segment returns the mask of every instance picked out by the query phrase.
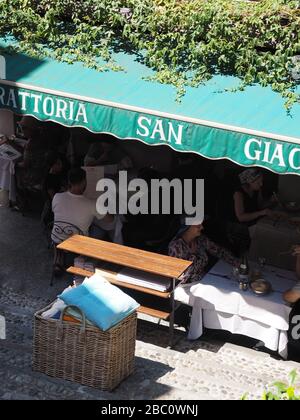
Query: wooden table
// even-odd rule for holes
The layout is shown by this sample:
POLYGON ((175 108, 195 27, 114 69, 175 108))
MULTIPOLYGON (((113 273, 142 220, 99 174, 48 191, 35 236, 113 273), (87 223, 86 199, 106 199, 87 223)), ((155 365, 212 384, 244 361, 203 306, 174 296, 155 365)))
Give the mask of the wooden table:
MULTIPOLYGON (((69 238, 57 246, 58 249, 89 257, 94 259, 108 263, 113 263, 113 266, 101 268, 101 274, 105 276, 107 280, 119 287, 125 288, 128 293, 131 290, 137 291, 147 297, 152 296, 166 300, 171 307, 167 310, 161 310, 149 305, 142 305, 139 309, 140 312, 162 319, 169 320, 170 330, 170 346, 173 342, 174 318, 175 307, 174 294, 175 287, 180 283, 179 278, 192 263, 191 261, 184 260, 154 253, 109 242, 99 240, 84 236, 74 235, 69 238), (165 277, 170 279, 172 285, 169 291, 163 292, 129 283, 122 282, 117 279, 117 275, 121 267, 127 267, 165 277)), ((85 276, 90 276, 94 273, 75 267, 69 267, 68 272, 73 274, 85 276)))
POLYGON ((257 295, 250 288, 246 291, 240 291, 238 281, 232 277, 232 266, 224 261, 219 260, 199 282, 191 284, 187 293, 192 296, 193 310, 188 339, 198 339, 203 334, 203 328, 227 330, 235 334, 241 334, 264 342, 265 347, 277 352, 286 359, 287 351, 290 308, 284 301, 282 293, 295 285, 297 279, 294 272, 281 269, 271 266, 266 266, 263 271, 263 278, 270 282, 273 290, 267 295, 257 295))

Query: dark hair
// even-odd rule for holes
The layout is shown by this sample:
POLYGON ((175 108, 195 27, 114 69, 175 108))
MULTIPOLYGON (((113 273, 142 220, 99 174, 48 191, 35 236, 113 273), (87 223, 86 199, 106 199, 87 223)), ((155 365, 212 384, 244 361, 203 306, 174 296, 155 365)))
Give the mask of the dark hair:
POLYGON ((70 185, 77 185, 86 180, 86 172, 81 168, 73 168, 69 171, 68 176, 68 181, 70 185))

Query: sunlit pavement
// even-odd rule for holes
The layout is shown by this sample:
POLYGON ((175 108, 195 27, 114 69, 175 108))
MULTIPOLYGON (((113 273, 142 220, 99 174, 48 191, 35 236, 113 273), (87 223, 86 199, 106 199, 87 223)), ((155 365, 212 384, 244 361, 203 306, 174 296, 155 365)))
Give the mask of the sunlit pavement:
POLYGON ((24 216, 3 207, 0 210, 0 287, 0 315, 5 316, 6 324, 6 339, 0 341, 0 374, 1 380, 0 399, 88 399, 109 400, 144 399, 148 400, 217 399, 239 399, 245 392, 249 392, 249 398, 259 398, 265 386, 277 380, 286 380, 289 373, 295 366, 300 374, 300 365, 294 362, 278 360, 263 352, 258 352, 244 346, 250 347, 255 344, 253 340, 215 331, 208 331, 201 340, 191 342, 186 339, 186 333, 181 329, 176 331, 176 345, 171 351, 168 347, 168 328, 155 323, 139 319, 134 373, 124 381, 111 393, 101 391, 70 382, 49 377, 31 370, 33 326, 34 312, 52 301, 56 296, 72 279, 67 276, 56 279, 53 287, 49 286, 52 263, 52 253, 47 246, 47 242, 37 217, 24 216), (243 346, 227 343, 230 340, 243 346))

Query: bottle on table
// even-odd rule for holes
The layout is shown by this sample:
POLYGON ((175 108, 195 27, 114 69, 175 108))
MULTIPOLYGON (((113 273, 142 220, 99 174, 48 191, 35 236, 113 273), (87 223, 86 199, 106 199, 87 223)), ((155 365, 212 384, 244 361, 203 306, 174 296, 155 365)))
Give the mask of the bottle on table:
POLYGON ((249 281, 249 266, 248 259, 246 254, 244 254, 241 259, 241 261, 239 267, 239 286, 241 290, 247 290, 249 281))

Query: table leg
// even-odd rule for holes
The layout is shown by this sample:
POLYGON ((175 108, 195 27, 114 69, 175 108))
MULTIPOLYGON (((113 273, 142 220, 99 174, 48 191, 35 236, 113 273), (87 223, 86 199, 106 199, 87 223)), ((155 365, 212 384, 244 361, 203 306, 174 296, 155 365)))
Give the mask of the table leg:
POLYGON ((189 340, 195 340, 199 338, 203 333, 203 322, 202 309, 200 303, 199 303, 197 298, 195 298, 193 303, 193 307, 191 319, 189 332, 188 337, 189 340))
POLYGON ((172 279, 172 283, 171 302, 171 312, 169 320, 169 348, 171 348, 173 347, 174 335, 174 324, 175 308, 175 304, 174 293, 176 281, 176 279, 172 279))

